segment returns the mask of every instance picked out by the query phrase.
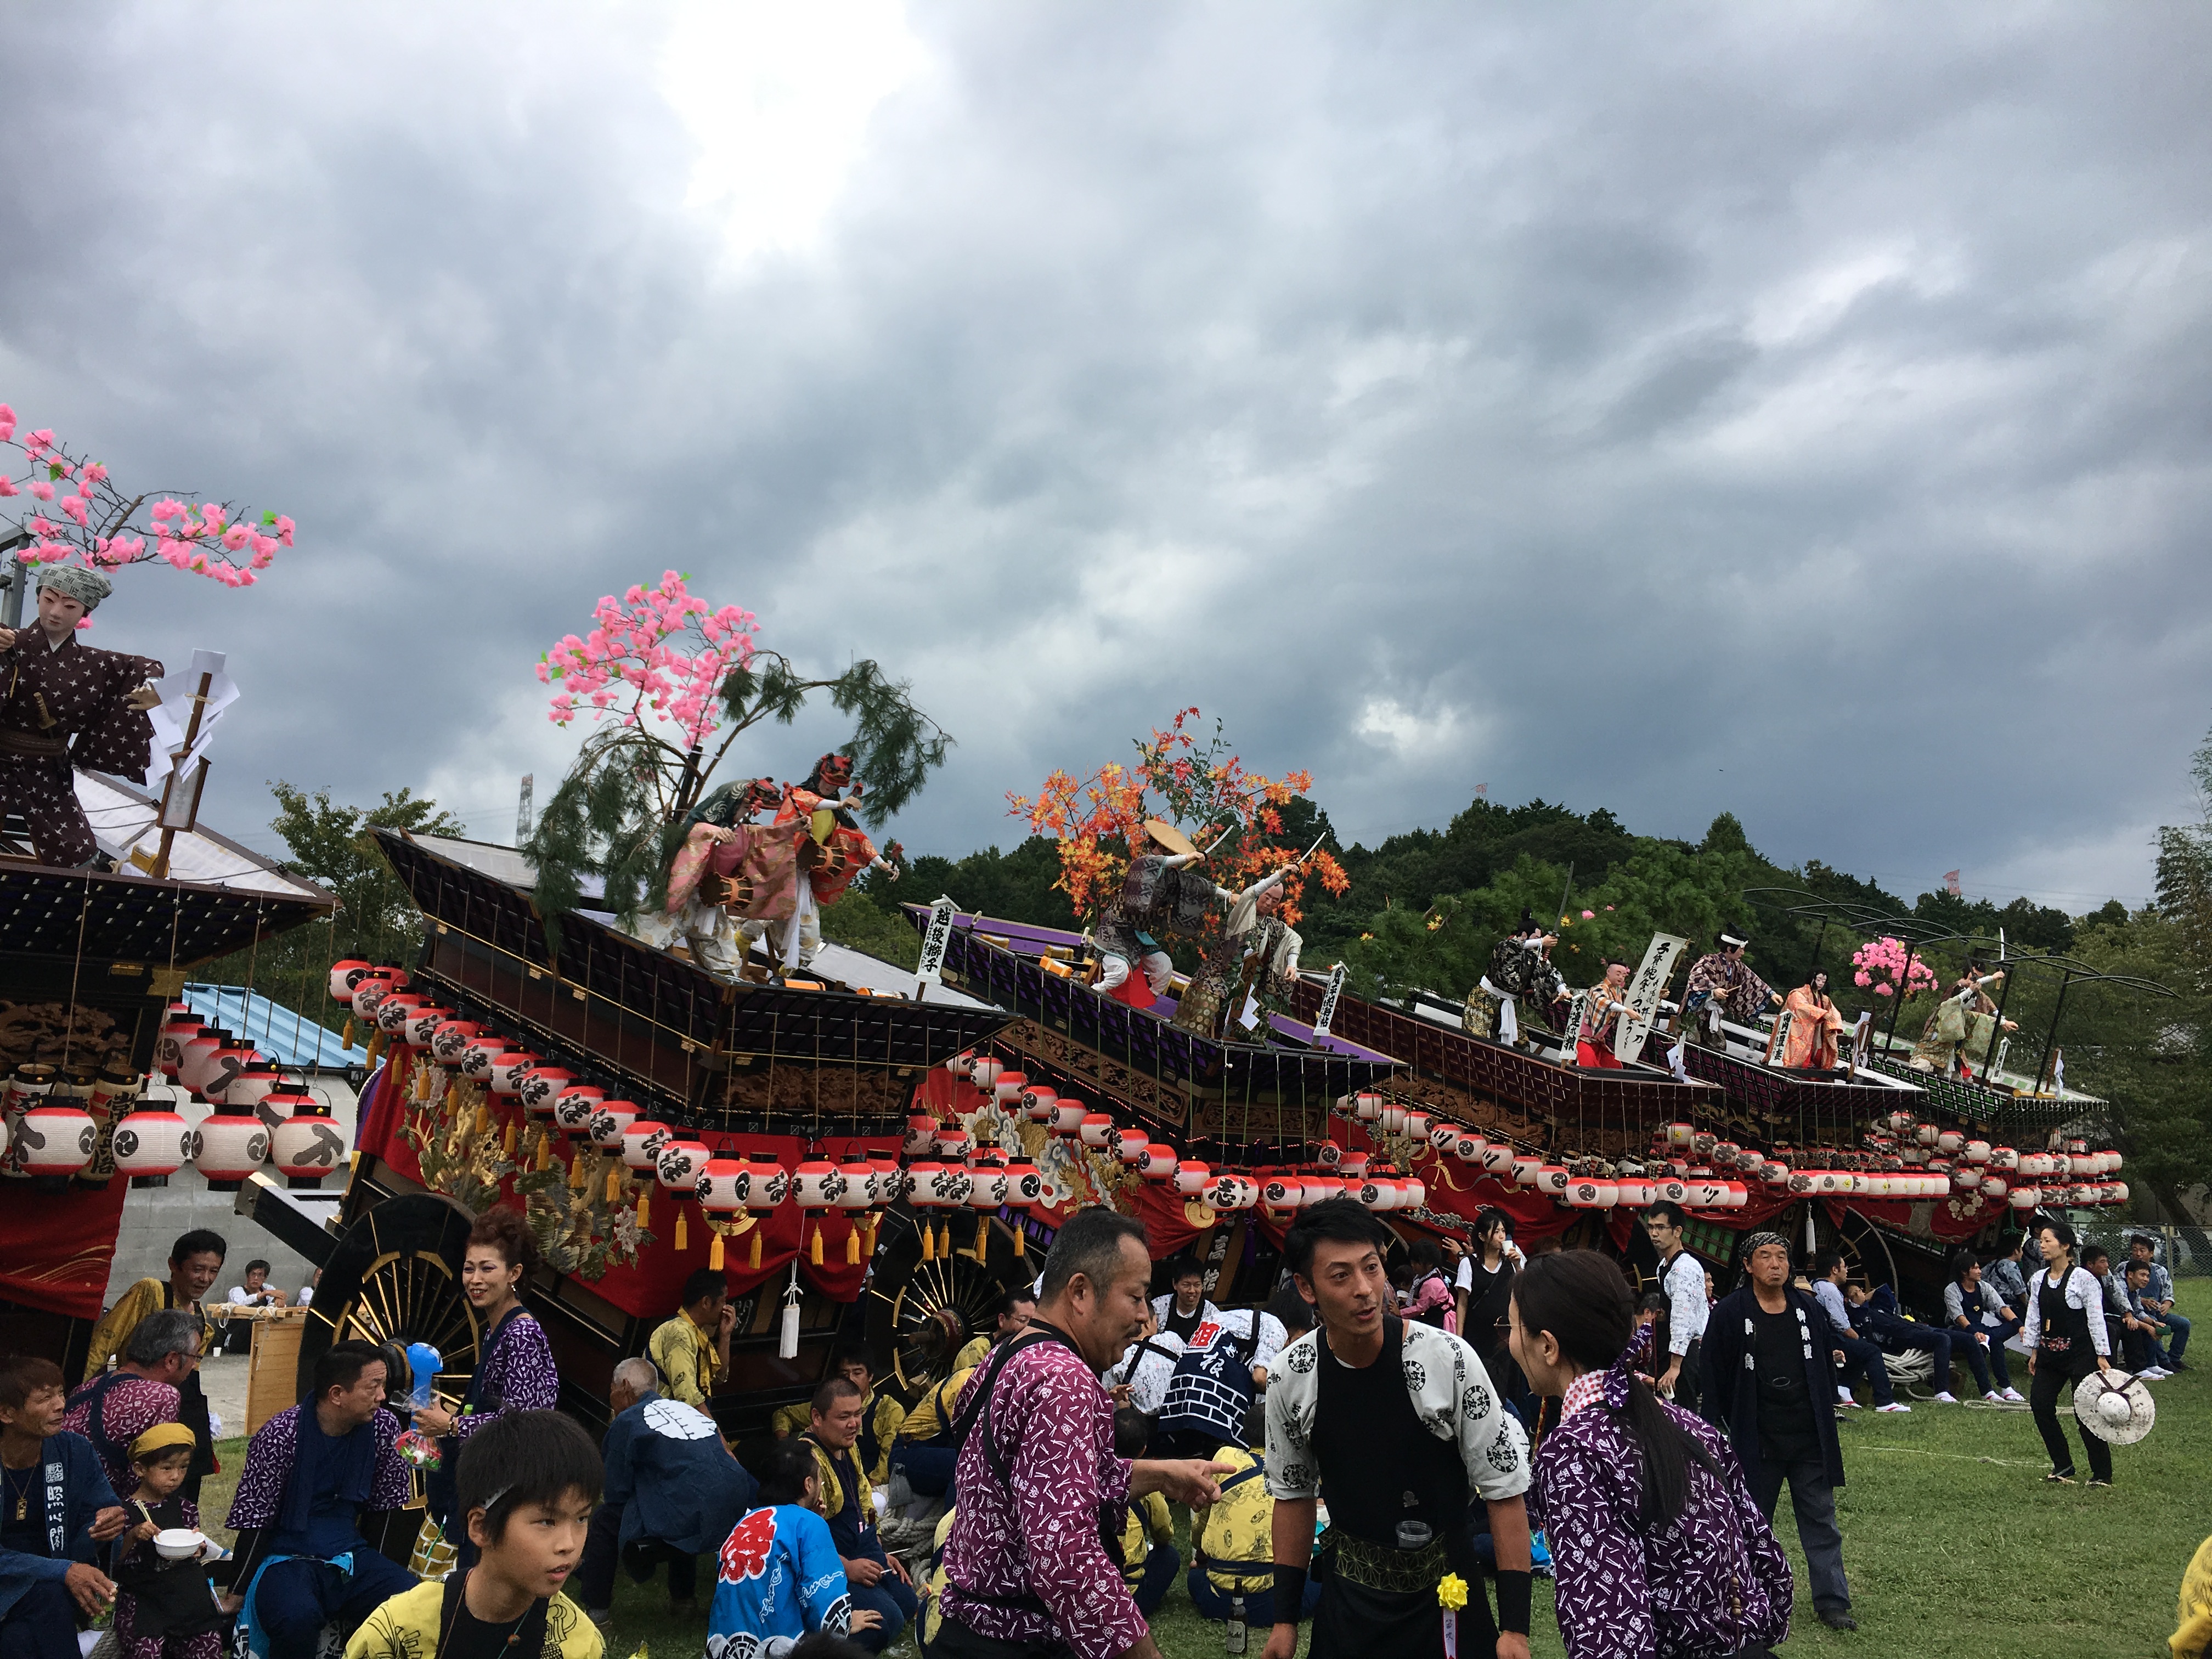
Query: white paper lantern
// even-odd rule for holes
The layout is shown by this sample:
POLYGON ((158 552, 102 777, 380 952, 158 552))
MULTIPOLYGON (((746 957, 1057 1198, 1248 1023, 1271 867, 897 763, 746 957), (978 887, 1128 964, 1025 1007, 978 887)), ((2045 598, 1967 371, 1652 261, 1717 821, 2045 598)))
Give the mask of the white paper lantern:
POLYGON ((793 1194, 801 1211, 823 1211, 835 1206, 844 1188, 843 1180, 836 1165, 821 1158, 810 1158, 801 1162, 793 1172, 793 1194))
POLYGON ((696 1180, 713 1155, 703 1144, 695 1139, 676 1139, 663 1145, 655 1161, 656 1177, 660 1187, 672 1197, 679 1199, 696 1197, 696 1180))
POLYGON ((659 1151, 674 1135, 671 1127, 662 1121, 640 1117, 632 1120, 623 1129, 622 1158, 626 1168, 634 1172, 649 1176, 654 1171, 659 1151))
POLYGON ((589 1133, 593 1144, 603 1150, 617 1153, 624 1147, 629 1125, 639 1116, 639 1109, 635 1103, 626 1100, 603 1100, 589 1121, 589 1133))
POLYGON ((1187 1199, 1196 1199, 1205 1191, 1212 1173, 1207 1164, 1194 1160, 1184 1160, 1178 1163, 1174 1178, 1174 1188, 1178 1194, 1187 1199))
POLYGON ((1177 1172, 1178 1155, 1173 1147, 1161 1143, 1148 1143, 1140 1173, 1146 1180, 1158 1182, 1169 1182, 1174 1179, 1177 1172))
POLYGON ((1079 1136, 1085 1147, 1093 1150, 1104 1150, 1113 1142, 1115 1128, 1113 1118, 1108 1113, 1088 1113, 1083 1117, 1079 1127, 1079 1136))
POLYGON ((256 1115, 220 1112, 202 1121, 196 1132, 195 1164, 211 1187, 236 1187, 258 1170, 269 1154, 269 1132, 256 1115))
POLYGON ((572 1139, 580 1139, 588 1137, 592 1117, 602 1103, 604 1091, 594 1085, 573 1084, 555 1098, 552 1118, 561 1131, 572 1139))
POLYGON ((747 1167, 740 1159, 716 1155, 708 1158, 701 1167, 695 1182, 694 1192, 702 1206, 713 1214, 724 1217, 733 1216, 744 1207, 739 1188, 747 1167))
POLYGON ((185 1118, 167 1106, 143 1107, 123 1116, 114 1126, 112 1144, 116 1169, 136 1182, 163 1180, 183 1167, 191 1158, 192 1128, 185 1118))

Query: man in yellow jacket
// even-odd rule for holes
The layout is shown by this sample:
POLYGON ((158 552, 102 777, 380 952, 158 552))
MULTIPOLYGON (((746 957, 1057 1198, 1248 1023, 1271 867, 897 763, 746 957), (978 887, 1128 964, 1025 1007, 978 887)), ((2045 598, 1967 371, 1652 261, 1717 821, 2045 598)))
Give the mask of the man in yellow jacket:
POLYGON ((660 1372, 665 1396, 708 1412, 715 1385, 727 1372, 735 1311, 727 1304, 728 1284, 724 1271, 702 1267, 693 1272, 684 1282, 678 1314, 656 1328, 648 1340, 647 1355, 660 1372))

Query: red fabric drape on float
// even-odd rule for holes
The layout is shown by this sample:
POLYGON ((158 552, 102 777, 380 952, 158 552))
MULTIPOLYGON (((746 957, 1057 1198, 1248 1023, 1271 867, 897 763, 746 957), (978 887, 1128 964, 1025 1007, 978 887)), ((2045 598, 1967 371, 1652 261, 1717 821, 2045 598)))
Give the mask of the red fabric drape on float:
POLYGON ((129 1176, 118 1173, 102 1190, 76 1186, 57 1194, 33 1191, 29 1181, 9 1182, 5 1188, 6 1202, 0 1205, 0 1297, 70 1317, 96 1320, 101 1316, 129 1176))
MULTIPOLYGON (((838 1301, 851 1302, 859 1296, 867 1263, 847 1264, 847 1240, 854 1229, 846 1212, 804 1212, 791 1198, 758 1224, 763 1230, 761 1267, 750 1267, 750 1233, 725 1239, 725 1263, 732 1293, 741 1295, 787 1273, 795 1260, 803 1283, 838 1301), (813 1265, 806 1246, 818 1225, 823 1243, 823 1266, 813 1265)), ((648 1231, 655 1237, 635 1267, 612 1266, 590 1287, 627 1312, 646 1318, 666 1315, 689 1273, 707 1264, 711 1234, 707 1211, 694 1200, 678 1200, 656 1183, 653 1187, 648 1231), (686 1250, 674 1249, 675 1220, 679 1202, 688 1213, 686 1250)), ((415 1049, 401 1046, 378 1075, 372 1093, 363 1098, 356 1139, 360 1150, 373 1154, 409 1181, 421 1182, 416 1151, 403 1134, 406 1114, 404 1080, 411 1073, 415 1049)), ((768 1153, 794 1169, 811 1146, 802 1137, 706 1133, 698 1137, 716 1156, 743 1158, 750 1153, 768 1153)), ((831 1161, 854 1152, 872 1157, 897 1155, 903 1141, 900 1136, 829 1136, 815 1143, 831 1161)), ((518 1102, 489 1096, 493 1135, 501 1135, 508 1121, 527 1121, 518 1102)))

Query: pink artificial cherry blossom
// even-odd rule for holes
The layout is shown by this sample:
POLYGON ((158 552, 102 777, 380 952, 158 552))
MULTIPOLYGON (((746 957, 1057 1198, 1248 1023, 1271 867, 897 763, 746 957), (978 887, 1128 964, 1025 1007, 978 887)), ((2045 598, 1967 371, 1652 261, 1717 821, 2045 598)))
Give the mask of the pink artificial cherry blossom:
POLYGON ((17 417, 12 408, 0 403, 0 444, 20 450, 33 467, 20 480, 0 470, 0 500, 27 491, 40 502, 55 501, 57 480, 72 480, 73 489, 57 503, 65 525, 36 515, 21 522, 37 539, 19 556, 29 565, 70 562, 110 570, 155 558, 233 587, 251 586, 280 549, 294 546, 294 520, 270 511, 252 520, 227 503, 206 502, 197 507, 170 495, 155 499, 143 520, 134 520, 144 496, 128 496, 113 486, 108 465, 70 453, 46 428, 16 437, 17 417), (241 551, 249 556, 243 562, 222 556, 241 551))

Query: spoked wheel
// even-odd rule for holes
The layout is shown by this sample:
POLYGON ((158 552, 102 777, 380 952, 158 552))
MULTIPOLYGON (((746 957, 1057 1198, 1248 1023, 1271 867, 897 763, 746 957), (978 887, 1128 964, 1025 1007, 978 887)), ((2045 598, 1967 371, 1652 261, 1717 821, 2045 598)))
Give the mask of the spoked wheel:
POLYGON ((1896 1257, 1884 1232, 1854 1209, 1844 1210, 1840 1224, 1832 1230, 1823 1224, 1815 1228, 1821 1243, 1832 1245, 1843 1255, 1850 1280, 1865 1285, 1870 1290, 1886 1285, 1901 1291, 1903 1287, 1896 1257))
POLYGON ((413 1342, 427 1342, 438 1349, 443 1364, 437 1382, 441 1392, 457 1396, 465 1391, 477 1361, 480 1334, 477 1316, 462 1291, 459 1273, 473 1217, 459 1206, 437 1194, 416 1194, 387 1200, 368 1212, 344 1233, 326 1264, 301 1337, 297 1386, 303 1399, 310 1392, 315 1362, 341 1340, 394 1344, 404 1350, 413 1342))
POLYGON ((995 1217, 988 1221, 984 1260, 975 1258, 976 1221, 970 1214, 954 1214, 943 1219, 924 1215, 909 1220, 933 1225, 940 1238, 949 1226, 954 1248, 951 1254, 922 1261, 918 1224, 908 1224, 870 1288, 866 1328, 872 1347, 888 1354, 898 1384, 910 1399, 951 1374, 953 1354, 970 1338, 992 1328, 992 1304, 1006 1289, 1034 1280, 1043 1262, 1040 1252, 1015 1255, 1013 1231, 995 1217), (957 1322, 959 1338, 934 1358, 921 1337, 947 1312, 957 1322))

